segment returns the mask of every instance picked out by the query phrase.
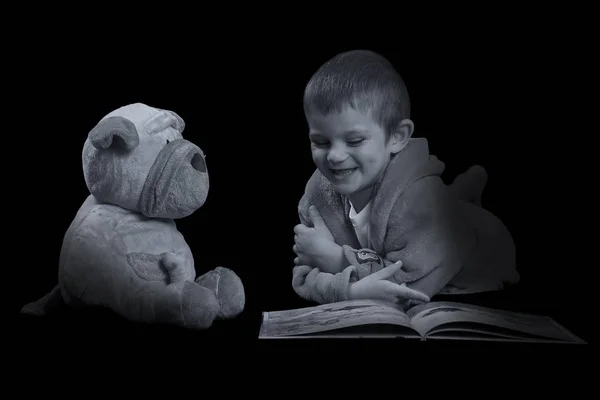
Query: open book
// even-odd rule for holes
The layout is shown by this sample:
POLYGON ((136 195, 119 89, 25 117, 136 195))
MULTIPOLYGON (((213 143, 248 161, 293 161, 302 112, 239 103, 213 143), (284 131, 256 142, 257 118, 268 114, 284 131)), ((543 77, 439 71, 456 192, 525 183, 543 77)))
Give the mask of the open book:
POLYGON ((478 340, 571 343, 587 344, 583 340, 573 334, 549 317, 493 309, 474 305, 452 302, 433 302, 421 304, 410 309, 406 312, 394 304, 380 301, 364 300, 353 300, 291 310, 264 312, 258 339, 288 338, 359 337, 396 337, 422 339, 478 340))

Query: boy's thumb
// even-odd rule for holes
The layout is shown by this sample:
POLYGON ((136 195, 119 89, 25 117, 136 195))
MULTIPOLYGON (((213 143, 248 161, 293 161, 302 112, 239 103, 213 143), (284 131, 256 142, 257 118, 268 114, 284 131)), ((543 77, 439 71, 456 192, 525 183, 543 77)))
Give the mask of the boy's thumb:
POLYGON ((318 210, 316 206, 310 206, 309 209, 309 215, 314 228, 319 227, 325 226, 324 220, 323 219, 318 210))

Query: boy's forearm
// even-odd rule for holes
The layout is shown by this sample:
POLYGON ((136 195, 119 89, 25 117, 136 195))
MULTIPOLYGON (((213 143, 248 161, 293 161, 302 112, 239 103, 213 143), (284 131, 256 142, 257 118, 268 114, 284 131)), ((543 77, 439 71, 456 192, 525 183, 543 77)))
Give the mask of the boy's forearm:
MULTIPOLYGON (((435 296, 460 270, 460 264, 456 258, 450 257, 450 253, 445 253, 448 257, 436 267, 424 265, 417 269, 412 269, 412 273, 407 273, 403 270, 386 279, 397 284, 405 283, 409 288, 414 289, 431 297, 435 296)), ((406 262, 413 265, 414 261, 402 251, 389 253, 384 257, 380 256, 372 250, 366 249, 357 250, 344 245, 345 257, 351 265, 355 267, 357 271, 357 277, 359 280, 393 264, 398 261, 406 262)))
POLYGON ((339 245, 334 243, 331 247, 331 251, 327 255, 322 263, 319 267, 321 271, 329 273, 334 274, 338 273, 344 270, 350 264, 345 256, 343 247, 339 245))
MULTIPOLYGON (((357 275, 359 280, 374 273, 387 266, 387 260, 380 256, 373 250, 364 248, 360 249, 355 249, 349 246, 345 245, 341 248, 345 264, 347 265, 353 265, 357 270, 357 275)), ((389 263, 391 264, 397 260, 395 260, 389 263)))

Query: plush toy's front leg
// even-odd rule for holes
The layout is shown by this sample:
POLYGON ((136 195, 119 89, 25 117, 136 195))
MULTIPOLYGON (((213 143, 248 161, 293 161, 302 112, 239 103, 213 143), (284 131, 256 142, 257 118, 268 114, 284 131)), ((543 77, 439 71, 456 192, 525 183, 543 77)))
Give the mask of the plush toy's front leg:
POLYGON ((187 276, 185 266, 186 261, 183 257, 171 252, 168 252, 161 255, 161 261, 169 276, 170 283, 175 283, 185 281, 192 281, 187 276))
POLYGON ((230 269, 222 267, 217 268, 195 279, 197 284, 208 289, 215 294, 219 304, 219 310, 217 316, 218 319, 228 319, 236 317, 244 310, 245 304, 245 291, 241 279, 230 269))
MULTIPOLYGON (((113 301, 109 303, 116 312, 134 321, 170 324, 195 329, 208 329, 213 323, 219 310, 219 304, 213 292, 197 284, 192 280, 194 276, 185 271, 185 259, 172 253, 163 253, 158 260, 167 274, 167 281, 160 279, 133 280, 133 284, 122 286, 126 293, 119 292, 118 301, 113 301)), ((141 266, 134 264, 138 274, 142 271, 141 266)))
POLYGON ((177 323, 186 327, 198 329, 205 329, 211 326, 219 311, 219 303, 213 291, 199 285, 186 276, 184 266, 185 260, 181 257, 173 253, 166 253, 162 255, 162 263, 166 270, 169 276, 169 284, 155 297, 154 306, 157 318, 165 322, 171 322, 174 317, 177 323))

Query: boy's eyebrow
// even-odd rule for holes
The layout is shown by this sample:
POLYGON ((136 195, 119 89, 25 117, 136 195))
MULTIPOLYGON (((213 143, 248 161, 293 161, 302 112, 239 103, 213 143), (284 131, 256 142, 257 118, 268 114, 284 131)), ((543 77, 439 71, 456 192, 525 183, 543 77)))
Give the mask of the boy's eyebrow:
POLYGON ((363 134, 368 132, 368 130, 360 128, 354 128, 344 132, 344 135, 359 134, 363 134))
MULTIPOLYGON (((353 128, 342 133, 343 136, 349 136, 355 134, 364 134, 368 133, 368 129, 358 128, 353 128)), ((317 131, 310 131, 309 134, 310 137, 322 136, 323 135, 321 132, 317 131)))

